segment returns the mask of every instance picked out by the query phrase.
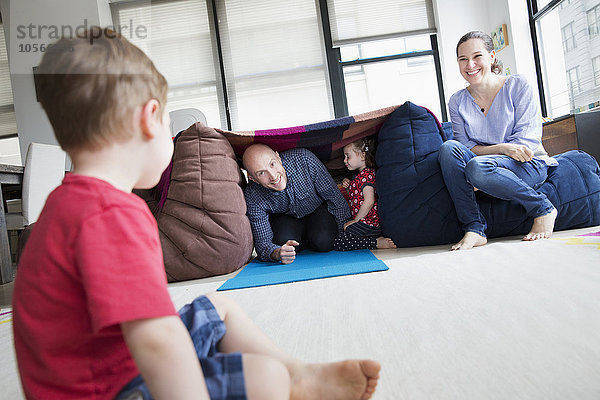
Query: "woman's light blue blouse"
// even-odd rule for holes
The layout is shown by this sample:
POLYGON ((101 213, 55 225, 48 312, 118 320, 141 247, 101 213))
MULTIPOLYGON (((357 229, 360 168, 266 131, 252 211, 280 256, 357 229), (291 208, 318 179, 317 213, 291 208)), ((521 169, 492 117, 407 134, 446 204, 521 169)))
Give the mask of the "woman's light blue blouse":
POLYGON ((547 165, 558 165, 557 160, 548 156, 541 143, 542 131, 542 119, 538 102, 534 95, 533 90, 525 78, 520 75, 510 75, 495 97, 486 116, 466 88, 459 91, 452 95, 449 101, 449 108, 453 131, 454 139, 460 142, 470 149, 477 145, 490 145, 502 143, 511 143, 525 145, 533 151, 535 156, 545 161, 547 165))

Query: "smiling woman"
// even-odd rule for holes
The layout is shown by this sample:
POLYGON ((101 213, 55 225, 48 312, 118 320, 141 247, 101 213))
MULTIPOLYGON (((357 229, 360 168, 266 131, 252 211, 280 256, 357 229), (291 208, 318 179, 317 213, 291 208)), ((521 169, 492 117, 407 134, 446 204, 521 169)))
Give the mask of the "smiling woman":
MULTIPOLYGON (((496 57, 496 53, 494 49, 494 45, 491 37, 481 32, 473 31, 463 36, 458 43, 456 51, 460 71, 465 80, 471 84, 480 82, 488 72, 498 75, 502 73, 502 66, 496 57)), ((494 78, 493 76, 489 79, 495 79, 495 84, 501 86, 504 82, 505 78, 499 76, 494 78)))
POLYGON ((464 35, 457 44, 457 57, 460 73, 470 85, 451 96, 449 103, 454 139, 444 143, 438 154, 444 180, 454 203, 458 218, 463 226, 464 238, 452 247, 453 250, 466 249, 487 244, 486 232, 487 224, 479 209, 474 192, 480 190, 496 198, 516 201, 524 207, 530 217, 534 218, 533 226, 523 240, 535 240, 550 237, 553 231, 557 212, 553 205, 544 194, 536 192, 535 188, 546 180, 548 166, 557 165, 557 161, 547 156, 541 142, 541 117, 539 105, 528 82, 520 75, 502 76, 491 37, 483 32, 475 31, 464 35))

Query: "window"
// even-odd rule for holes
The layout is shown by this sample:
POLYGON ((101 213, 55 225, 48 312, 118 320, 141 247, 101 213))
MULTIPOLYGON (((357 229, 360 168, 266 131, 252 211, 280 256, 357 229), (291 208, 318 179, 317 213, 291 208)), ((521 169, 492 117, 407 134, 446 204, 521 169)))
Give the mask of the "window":
POLYGON ((590 36, 597 36, 600 32, 599 27, 600 29, 600 6, 596 6, 587 12, 587 16, 588 30, 590 36))
POLYGON ((400 104, 408 100, 431 109, 440 119, 447 120, 446 109, 439 68, 436 64, 437 49, 435 35, 429 35, 436 31, 434 21, 431 0, 379 0, 367 2, 356 0, 327 0, 333 47, 339 50, 339 62, 344 85, 344 92, 347 103, 347 113, 352 115, 388 106, 400 104))
POLYGON ((345 45, 392 38, 400 36, 409 36, 435 32, 432 0, 373 0, 369 1, 359 0, 327 0, 333 45, 337 47, 345 45))
MULTIPOLYGON (((564 0, 560 5, 561 9, 562 9, 568 5, 572 4, 571 3, 571 0, 564 0)), ((549 3, 549 0, 543 0, 543 3, 549 3)))
MULTIPOLYGON (((600 41, 597 35, 588 35, 590 22, 595 21, 597 10, 585 10, 583 2, 572 1, 550 2, 548 7, 531 15, 532 24, 534 28, 534 49, 538 51, 534 55, 539 61, 538 79, 543 116, 554 118, 572 113, 585 111, 595 107, 600 99, 600 61, 596 59, 600 54, 600 41)), ((536 11, 535 0, 529 0, 534 4, 530 8, 530 12, 536 11)))
POLYGON ((573 97, 581 92, 579 66, 576 67, 571 69, 567 71, 567 80, 571 97, 573 97))
POLYGON ((255 2, 236 0, 111 0, 114 24, 147 27, 148 37, 130 39, 146 52, 170 83, 168 110, 191 107, 203 110, 210 126, 236 130, 265 129, 317 122, 399 103, 409 98, 437 112, 445 119, 445 107, 443 97, 428 96, 426 100, 414 100, 424 90, 409 85, 418 77, 430 83, 434 93, 441 93, 441 77, 436 47, 432 48, 428 35, 435 32, 432 0, 373 0, 369 2, 353 0, 266 0, 255 2), (397 90, 392 97, 380 82, 387 77, 397 90), (360 99, 360 92, 369 91, 368 99, 360 99), (355 63, 347 62, 350 52, 355 63), (349 112, 347 96, 352 106, 349 112))
POLYGON ((600 56, 599 56, 592 58, 592 62, 594 77, 594 85, 596 86, 600 86, 600 56))
POLYGON ((220 126, 221 116, 219 105, 223 103, 217 93, 217 71, 214 63, 211 34, 207 7, 203 2, 191 0, 172 2, 153 2, 142 0, 130 2, 112 4, 115 25, 135 27, 131 29, 143 28, 148 33, 144 35, 124 35, 150 57, 159 71, 164 75, 169 84, 167 108, 169 111, 182 108, 198 108, 206 115, 209 125, 220 126))
POLYGON ((316 122, 333 119, 333 111, 328 83, 328 76, 317 11, 314 0, 263 0, 259 2, 249 2, 245 0, 229 0, 217 2, 217 14, 220 20, 219 29, 221 39, 231 119, 233 129, 255 129, 272 128, 316 122))
POLYGON ((209 125, 229 129, 263 129, 331 119, 332 115, 324 54, 314 0, 273 0, 257 2, 245 2, 241 0, 219 1, 213 10, 211 0, 150 1, 136 1, 116 2, 112 4, 113 16, 119 25, 146 26, 149 33, 145 39, 131 38, 133 42, 146 52, 169 82, 168 110, 190 107, 198 108, 205 114, 209 125), (213 15, 216 10, 219 22, 217 27, 213 15))
POLYGON ((394 39, 345 46, 341 46, 343 73, 349 114, 352 115, 389 106, 403 103, 408 100, 414 103, 427 107, 440 117, 443 115, 439 97, 435 66, 428 35, 415 37, 394 39))
POLYGON ((18 138, 17 136, 16 117, 14 108, 11 81, 6 44, 4 33, 4 27, 1 21, 0 15, 0 163, 18 165, 22 165, 18 138))
POLYGON ((563 41, 563 48, 564 52, 568 52, 572 50, 576 47, 576 43, 574 33, 573 26, 573 22, 571 22, 561 29, 562 33, 563 41))

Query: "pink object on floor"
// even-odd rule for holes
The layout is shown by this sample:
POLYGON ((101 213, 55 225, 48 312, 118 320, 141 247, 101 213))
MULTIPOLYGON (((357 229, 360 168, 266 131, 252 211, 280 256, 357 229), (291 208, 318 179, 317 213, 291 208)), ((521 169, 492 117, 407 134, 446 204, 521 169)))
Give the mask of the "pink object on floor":
POLYGON ((578 235, 579 236, 600 236, 600 231, 596 232, 594 232, 586 234, 578 235))

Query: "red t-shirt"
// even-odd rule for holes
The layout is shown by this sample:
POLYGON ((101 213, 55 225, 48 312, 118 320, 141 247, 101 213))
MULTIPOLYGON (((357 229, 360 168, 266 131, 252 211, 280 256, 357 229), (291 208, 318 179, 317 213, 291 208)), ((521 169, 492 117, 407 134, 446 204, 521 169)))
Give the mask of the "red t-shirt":
POLYGON ((22 384, 27 397, 38 399, 112 399, 132 379, 139 374, 122 335, 120 323, 140 319, 177 315, 167 289, 167 284, 157 226, 145 202, 135 195, 121 191, 104 181, 75 174, 68 174, 61 185, 50 196, 26 244, 19 266, 15 282, 13 304, 13 322, 15 349, 22 384))
MULTIPOLYGON (((372 186, 375 190, 375 170, 372 168, 364 168, 350 183, 348 188, 345 188, 345 197, 347 198, 353 218, 357 215, 364 201, 363 188, 366 186, 372 186)), ((379 227, 379 221, 377 205, 377 198, 374 204, 365 217, 361 221, 368 225, 375 227, 379 227)))

